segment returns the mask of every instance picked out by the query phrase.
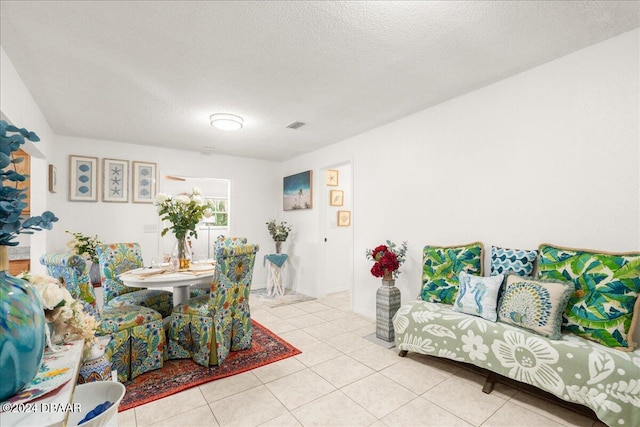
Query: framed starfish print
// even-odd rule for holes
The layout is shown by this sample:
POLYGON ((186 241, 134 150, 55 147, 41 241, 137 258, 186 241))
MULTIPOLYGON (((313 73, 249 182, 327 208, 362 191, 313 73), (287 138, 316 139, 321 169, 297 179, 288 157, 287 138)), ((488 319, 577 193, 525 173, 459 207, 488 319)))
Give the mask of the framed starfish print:
POLYGON ((129 185, 129 161, 125 160, 109 159, 103 159, 103 183, 102 200, 105 202, 120 202, 125 203, 129 201, 129 195, 128 191, 129 185))
POLYGON ((338 186, 338 182, 339 172, 338 170, 327 170, 326 173, 326 185, 329 186, 338 186))

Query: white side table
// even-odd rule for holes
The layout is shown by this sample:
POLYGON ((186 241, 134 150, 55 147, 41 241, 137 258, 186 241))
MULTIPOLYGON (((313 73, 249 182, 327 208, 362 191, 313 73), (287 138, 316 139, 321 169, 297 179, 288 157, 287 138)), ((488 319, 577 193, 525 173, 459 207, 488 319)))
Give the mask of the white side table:
POLYGON ((264 263, 268 262, 267 292, 268 296, 281 296, 285 294, 284 285, 284 276, 283 269, 288 258, 288 254, 269 254, 264 256, 264 263))

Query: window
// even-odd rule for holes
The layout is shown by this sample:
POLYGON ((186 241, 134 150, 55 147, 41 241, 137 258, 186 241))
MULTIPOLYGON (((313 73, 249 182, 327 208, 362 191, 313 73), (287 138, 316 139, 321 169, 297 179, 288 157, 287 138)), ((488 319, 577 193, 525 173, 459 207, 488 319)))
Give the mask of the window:
POLYGON ((228 198, 222 198, 206 197, 205 195, 205 200, 212 204, 213 211, 213 215, 209 218, 203 218, 203 225, 214 228, 228 228, 228 198))
MULTIPOLYGON (((202 192, 204 200, 211 203, 214 211, 210 218, 205 218, 196 226, 197 238, 189 239, 192 243, 192 253, 195 261, 213 256, 213 244, 218 235, 228 235, 230 231, 230 224, 234 221, 230 218, 231 212, 231 200, 230 183, 228 179, 205 177, 189 177, 171 172, 161 171, 160 174, 163 178, 160 183, 160 191, 173 196, 182 193, 189 193, 194 187, 198 187, 202 192)), ((171 253, 175 242, 175 237, 170 233, 163 237, 158 232, 159 240, 159 255, 171 253)))

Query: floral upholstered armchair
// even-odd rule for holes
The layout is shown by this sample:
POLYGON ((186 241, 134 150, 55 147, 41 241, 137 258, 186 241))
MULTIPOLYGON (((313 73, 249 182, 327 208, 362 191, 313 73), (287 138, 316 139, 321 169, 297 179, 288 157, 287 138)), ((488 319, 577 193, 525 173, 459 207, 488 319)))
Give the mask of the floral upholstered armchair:
POLYGON ((95 306, 96 296, 87 271, 86 262, 80 255, 75 255, 69 252, 63 253, 47 253, 40 257, 40 263, 46 267, 48 275, 57 279, 61 279, 74 299, 79 299, 95 306))
POLYGON ((100 266, 105 308, 112 307, 120 307, 132 305, 147 307, 159 312, 163 318, 171 315, 172 305, 172 292, 156 289, 139 289, 127 287, 117 276, 132 269, 143 267, 143 260, 140 245, 136 243, 116 243, 100 245, 96 248, 100 266))
POLYGON ((205 295, 190 299, 187 303, 179 305, 173 309, 169 330, 169 344, 168 359, 191 358, 199 364, 205 366, 222 364, 231 351, 249 349, 252 344, 252 335, 249 306, 249 296, 256 254, 259 249, 259 245, 238 243, 218 246, 215 253, 216 267, 210 295, 205 295))

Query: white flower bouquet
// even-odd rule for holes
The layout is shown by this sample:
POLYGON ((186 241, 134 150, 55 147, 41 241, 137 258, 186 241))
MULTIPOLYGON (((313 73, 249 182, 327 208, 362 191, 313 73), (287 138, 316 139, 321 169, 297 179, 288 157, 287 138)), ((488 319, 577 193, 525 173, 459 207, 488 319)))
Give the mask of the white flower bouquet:
POLYGON ((52 277, 33 274, 27 272, 16 276, 31 283, 40 297, 44 310, 46 322, 53 324, 54 336, 50 338, 55 342, 63 340, 84 339, 86 348, 91 346, 95 341, 95 333, 99 325, 95 317, 85 311, 82 302, 75 300, 60 281, 52 277))

